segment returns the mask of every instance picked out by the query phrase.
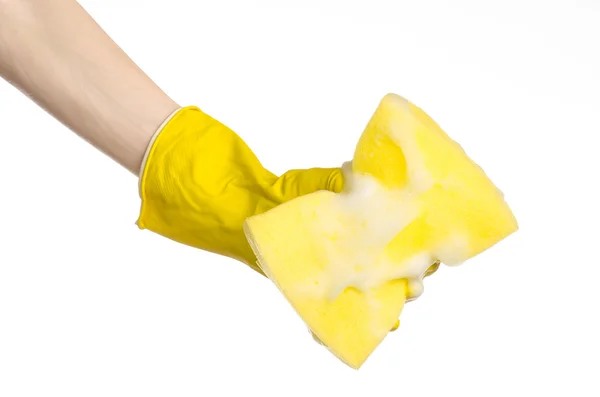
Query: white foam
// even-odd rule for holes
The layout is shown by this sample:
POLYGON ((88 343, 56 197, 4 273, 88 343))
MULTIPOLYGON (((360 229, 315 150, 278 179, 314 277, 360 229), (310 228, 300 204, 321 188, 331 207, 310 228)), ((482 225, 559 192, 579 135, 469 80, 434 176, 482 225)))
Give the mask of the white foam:
POLYGON ((385 249, 392 239, 420 214, 417 198, 407 189, 392 191, 388 190, 372 177, 351 173, 346 174, 347 190, 334 198, 327 208, 321 208, 314 232, 337 237, 333 241, 322 245, 328 266, 318 284, 313 284, 311 290, 327 296, 331 301, 347 288, 351 287, 364 291, 378 286, 390 280, 407 279, 410 300, 418 297, 423 291, 422 279, 427 270, 437 260, 429 252, 423 252, 401 263, 393 263, 385 256, 385 249))

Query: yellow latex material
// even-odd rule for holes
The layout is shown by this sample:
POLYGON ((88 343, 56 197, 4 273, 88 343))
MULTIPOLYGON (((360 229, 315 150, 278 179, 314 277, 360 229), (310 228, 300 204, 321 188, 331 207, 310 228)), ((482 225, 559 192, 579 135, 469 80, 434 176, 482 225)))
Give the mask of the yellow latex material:
POLYGON ((264 168, 251 150, 235 132, 195 107, 187 107, 178 111, 159 132, 148 153, 140 181, 141 209, 137 223, 140 228, 147 229, 181 243, 242 261, 262 274, 242 229, 245 218, 262 213, 284 202, 305 194, 321 190, 340 191, 343 185, 343 177, 339 168, 315 168, 304 170, 291 170, 279 177, 264 168))
MULTIPOLYGON (((361 209, 360 216, 350 207, 344 205, 343 196, 329 192, 319 192, 296 199, 246 221, 245 232, 264 272, 275 283, 322 344, 350 367, 359 368, 390 331, 399 325, 397 319, 407 298, 419 293, 410 290, 409 278, 386 279, 365 289, 350 284, 335 296, 329 289, 342 279, 363 281, 374 275, 401 274, 414 258, 432 259, 436 263, 424 276, 436 270, 440 260, 448 265, 456 265, 487 249, 517 230, 517 223, 502 194, 456 142, 449 138, 431 118, 415 105, 396 95, 389 94, 382 100, 359 140, 352 163, 352 173, 372 177, 393 197, 409 198, 415 209, 415 214, 390 240, 374 241, 372 233, 365 234, 365 210, 361 209), (372 263, 355 263, 348 252, 369 252, 365 257, 373 259, 372 263), (363 247, 355 247, 362 237, 363 247)), ((386 220, 386 210, 392 216, 405 201, 399 201, 391 207, 366 209, 386 220)))

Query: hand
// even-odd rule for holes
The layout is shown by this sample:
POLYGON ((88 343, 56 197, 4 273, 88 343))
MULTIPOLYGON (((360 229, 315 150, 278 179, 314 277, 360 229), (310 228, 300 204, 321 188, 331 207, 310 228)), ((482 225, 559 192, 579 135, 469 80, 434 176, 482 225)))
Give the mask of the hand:
MULTIPOLYGON (((181 243, 237 259, 264 275, 245 237, 242 226, 246 218, 266 211, 284 202, 299 196, 321 190, 341 191, 343 187, 343 176, 340 168, 316 168, 305 170, 292 170, 279 177, 266 170, 242 139, 230 129, 195 107, 189 107, 177 111, 158 132, 145 157, 141 172, 140 189, 142 204, 138 225, 181 243)), ((426 272, 425 277, 435 272, 439 266, 437 262, 426 272)), ((398 321, 390 331, 395 331, 399 325, 398 321)), ((317 343, 323 343, 310 331, 317 343)))
POLYGON ((264 168, 254 154, 240 137, 226 126, 194 107, 187 107, 177 111, 158 132, 146 155, 140 176, 140 191, 142 202, 138 226, 184 244, 240 260, 262 274, 256 262, 256 258, 245 237, 242 226, 246 218, 266 211, 293 198, 320 190, 341 191, 344 182, 340 168, 315 168, 303 170, 291 170, 279 177, 264 168))

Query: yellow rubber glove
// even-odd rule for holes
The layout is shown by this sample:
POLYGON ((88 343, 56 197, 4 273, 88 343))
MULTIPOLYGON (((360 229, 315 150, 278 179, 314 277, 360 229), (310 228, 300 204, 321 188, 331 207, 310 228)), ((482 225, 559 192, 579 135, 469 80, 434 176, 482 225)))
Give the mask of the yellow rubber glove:
POLYGON ((321 190, 342 191, 343 177, 340 168, 319 168, 289 171, 279 177, 265 169, 243 140, 232 130, 195 107, 186 107, 177 111, 159 129, 147 151, 140 175, 140 194, 143 202, 137 224, 142 229, 147 229, 181 243, 236 259, 245 263, 262 274, 242 229, 244 220, 253 215, 261 213, 298 196, 321 190))

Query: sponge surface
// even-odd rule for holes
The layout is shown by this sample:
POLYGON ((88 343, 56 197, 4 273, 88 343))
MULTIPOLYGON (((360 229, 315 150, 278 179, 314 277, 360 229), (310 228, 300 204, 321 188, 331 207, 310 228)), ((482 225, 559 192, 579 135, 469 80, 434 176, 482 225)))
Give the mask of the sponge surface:
POLYGON ((245 226, 246 235, 266 275, 273 281, 316 336, 332 353, 353 368, 359 368, 394 326, 406 301, 418 297, 423 291, 422 279, 428 268, 438 260, 448 265, 457 265, 487 249, 517 230, 517 223, 502 194, 479 167, 469 158, 458 144, 448 137, 432 119, 420 109, 400 96, 389 94, 383 98, 360 138, 352 161, 344 165, 345 187, 341 194, 323 191, 300 197, 247 220, 245 226))

